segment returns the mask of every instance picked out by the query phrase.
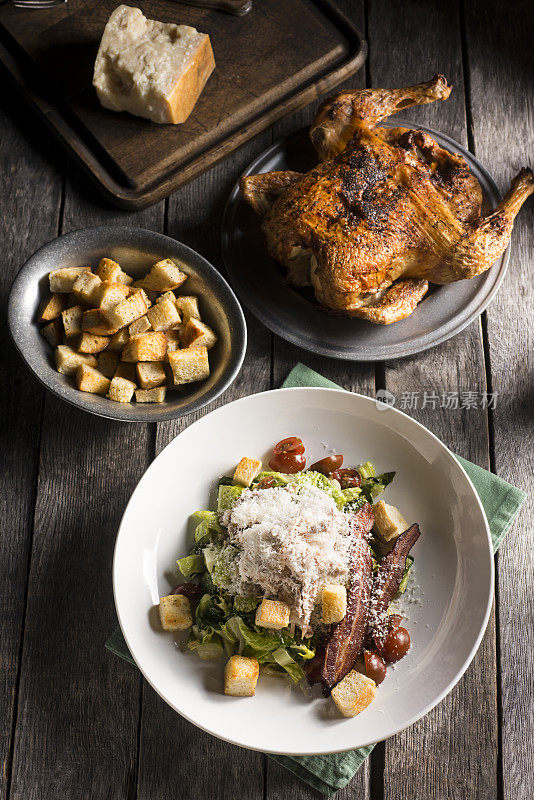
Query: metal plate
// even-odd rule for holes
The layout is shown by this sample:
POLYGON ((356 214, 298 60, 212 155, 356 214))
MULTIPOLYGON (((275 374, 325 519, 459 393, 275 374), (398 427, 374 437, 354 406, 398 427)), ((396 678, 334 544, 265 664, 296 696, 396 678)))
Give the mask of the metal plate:
POLYGON ((104 417, 127 422, 159 422, 176 418, 199 410, 219 396, 233 382, 241 367, 246 349, 246 326, 242 310, 232 290, 214 267, 195 251, 170 237, 145 229, 124 227, 97 227, 74 231, 47 243, 31 256, 19 272, 12 286, 8 307, 8 323, 11 336, 20 354, 37 379, 56 396, 85 411, 104 417), (40 327, 35 320, 38 306, 42 298, 48 294, 48 272, 59 267, 87 265, 95 266, 103 256, 118 260, 128 274, 137 279, 144 276, 152 264, 163 258, 173 258, 183 264, 188 276, 186 286, 188 293, 198 295, 202 318, 218 333, 218 341, 209 354, 211 374, 205 381, 185 385, 181 391, 169 391, 163 404, 119 403, 98 395, 76 390, 73 378, 57 373, 54 363, 54 351, 40 333, 40 327))
MULTIPOLYGON (((486 308, 496 293, 504 277, 509 259, 509 247, 487 272, 476 278, 442 286, 432 286, 424 299, 408 319, 386 326, 378 325, 362 320, 329 314, 316 303, 310 290, 299 292, 285 282, 283 268, 267 255, 259 218, 244 200, 236 183, 229 199, 224 215, 222 238, 224 260, 230 282, 241 300, 264 325, 283 338, 311 352, 336 358, 354 361, 379 361, 405 357, 431 348, 458 334, 486 308)), ((308 171, 316 165, 317 159, 305 128, 272 145, 249 166, 244 175, 280 170, 308 171)), ((481 184, 484 196, 484 211, 492 208, 502 199, 493 179, 477 159, 457 142, 431 129, 405 121, 395 120, 395 126, 421 129, 427 132, 445 149, 462 155, 481 184)))

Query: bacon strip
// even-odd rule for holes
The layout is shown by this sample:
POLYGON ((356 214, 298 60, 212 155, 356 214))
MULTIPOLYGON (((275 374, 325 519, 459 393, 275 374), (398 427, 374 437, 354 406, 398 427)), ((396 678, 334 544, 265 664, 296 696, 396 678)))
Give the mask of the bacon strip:
POLYGON ((398 537, 391 551, 382 559, 379 570, 374 579, 370 607, 369 628, 376 645, 380 648, 383 638, 387 631, 383 630, 388 607, 398 591, 406 565, 406 557, 421 534, 418 524, 414 524, 398 537))
POLYGON ((321 677, 325 694, 329 694, 332 688, 349 673, 362 650, 368 624, 369 604, 372 587, 372 558, 366 538, 375 520, 371 507, 367 502, 354 516, 353 523, 355 534, 355 542, 352 553, 353 566, 351 582, 347 600, 347 611, 344 619, 334 627, 325 648, 321 677))

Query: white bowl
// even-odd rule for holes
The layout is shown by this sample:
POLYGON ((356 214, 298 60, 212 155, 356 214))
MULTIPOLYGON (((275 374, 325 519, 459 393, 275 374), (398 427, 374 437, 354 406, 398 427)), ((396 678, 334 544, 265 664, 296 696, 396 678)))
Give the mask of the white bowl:
POLYGON ((147 680, 169 705, 196 725, 218 737, 244 747, 276 754, 323 754, 357 748, 382 740, 410 725, 434 707, 456 684, 475 654, 487 624, 492 601, 494 579, 492 549, 487 520, 471 481, 449 450, 423 426, 394 408, 379 409, 371 398, 331 389, 298 388, 266 392, 244 398, 211 412, 176 437, 149 467, 133 494, 122 520, 116 543, 113 571, 115 601, 121 628, 134 659, 147 680), (175 561, 189 550, 188 519, 191 512, 208 507, 218 478, 230 471, 243 455, 266 458, 271 448, 281 437, 300 435, 305 443, 309 464, 326 454, 324 443, 344 454, 346 466, 371 459, 379 471, 397 470, 396 478, 385 494, 385 500, 399 506, 409 522, 418 522, 423 534, 414 549, 416 588, 411 592, 420 602, 411 604, 407 624, 413 644, 406 658, 390 669, 373 702, 359 717, 342 719, 331 702, 321 697, 317 689, 306 693, 280 679, 260 677, 254 698, 228 698, 222 691, 222 661, 206 663, 177 647, 173 635, 160 630, 155 606, 176 582, 175 561))

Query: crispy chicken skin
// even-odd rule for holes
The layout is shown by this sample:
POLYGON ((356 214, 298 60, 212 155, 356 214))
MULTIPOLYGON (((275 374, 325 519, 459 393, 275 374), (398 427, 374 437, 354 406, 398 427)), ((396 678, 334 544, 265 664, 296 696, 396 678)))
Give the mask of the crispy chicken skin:
POLYGON ((307 174, 280 171, 241 178, 241 188, 246 200, 263 218, 263 228, 269 254, 287 268, 288 281, 297 286, 312 285, 319 302, 327 309, 386 325, 409 316, 428 290, 428 282, 442 284, 473 277, 487 270, 508 245, 516 214, 527 197, 534 192, 534 179, 531 169, 520 170, 504 200, 488 216, 481 216, 482 190, 462 156, 448 153, 423 131, 376 126, 382 119, 410 106, 448 99, 451 89, 443 75, 436 75, 431 81, 404 89, 384 90, 343 91, 322 103, 309 132, 321 162, 307 174))

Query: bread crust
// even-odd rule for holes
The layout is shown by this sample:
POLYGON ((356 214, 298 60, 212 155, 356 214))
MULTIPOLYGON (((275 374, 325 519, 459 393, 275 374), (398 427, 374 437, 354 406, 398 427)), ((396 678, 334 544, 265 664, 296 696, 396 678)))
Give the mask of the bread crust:
POLYGON ((215 61, 209 35, 205 34, 188 67, 181 76, 166 99, 167 107, 167 118, 166 122, 174 124, 182 123, 188 118, 196 103, 207 81, 215 67, 215 61))

